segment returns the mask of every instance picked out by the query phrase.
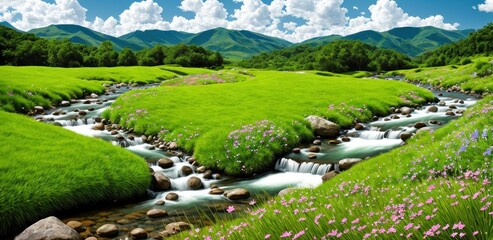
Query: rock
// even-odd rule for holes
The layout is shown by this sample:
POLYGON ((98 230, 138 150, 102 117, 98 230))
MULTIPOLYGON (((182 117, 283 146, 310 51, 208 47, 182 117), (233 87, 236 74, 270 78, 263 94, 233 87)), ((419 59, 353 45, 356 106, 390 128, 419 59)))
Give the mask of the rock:
POLYGON ((174 163, 171 159, 167 158, 163 158, 159 159, 157 163, 160 167, 165 169, 170 168, 174 165, 174 163))
POLYGON ((317 157, 317 155, 315 154, 309 154, 307 155, 308 159, 316 159, 317 157))
POLYGON ((357 130, 365 130, 366 128, 363 124, 359 123, 356 123, 354 127, 356 131, 357 130))
POLYGON ((418 134, 425 132, 433 133, 435 130, 429 127, 425 127, 420 129, 415 133, 418 134))
POLYGON ((345 136, 344 136, 341 138, 342 142, 350 142, 351 140, 349 137, 345 136))
POLYGON ((457 110, 456 113, 457 114, 462 114, 466 111, 463 109, 459 109, 461 110, 457 110))
POLYGON ((206 170, 206 172, 204 172, 203 178, 207 179, 211 179, 212 177, 213 172, 210 170, 206 170))
POLYGON ((171 183, 170 179, 161 172, 157 172, 153 174, 154 178, 154 189, 162 191, 170 189, 171 185, 171 183))
POLYGON ((427 111, 430 112, 434 112, 434 113, 438 112, 438 107, 434 106, 429 106, 431 107, 428 107, 427 111))
POLYGON ((103 123, 96 123, 92 128, 93 130, 97 130, 102 131, 106 128, 105 127, 103 123))
POLYGON ((147 211, 146 215, 150 218, 159 218, 168 216, 168 214, 165 210, 159 209, 152 209, 148 211, 147 211))
POLYGON ((382 119, 385 121, 390 121, 392 119, 385 117, 387 118, 382 119))
POLYGON ((84 240, 99 240, 95 237, 89 237, 84 240))
POLYGON ((329 140, 329 144, 332 145, 337 145, 341 143, 343 143, 339 140, 329 140))
POLYGON ((237 200, 248 199, 250 196, 250 194, 248 190, 241 188, 238 188, 225 192, 227 198, 231 200, 237 200))
POLYGON ((457 106, 455 105, 450 105, 449 108, 452 109, 457 109, 457 106))
POLYGON ((403 115, 407 115, 412 113, 413 111, 414 113, 414 109, 407 107, 404 107, 400 108, 400 113, 403 115))
POLYGON ((179 149, 178 148, 178 146, 176 142, 171 142, 168 147, 168 149, 173 150, 179 149))
POLYGON ((26 229, 14 239, 16 240, 82 240, 82 238, 77 232, 77 231, 69 227, 62 222, 57 218, 52 216, 38 221, 26 229))
POLYGON ((78 233, 85 232, 86 230, 86 226, 80 222, 78 221, 69 221, 66 225, 71 228, 78 232, 78 233))
POLYGON ((189 230, 191 229, 191 225, 189 223, 183 222, 174 222, 166 225, 165 230, 166 231, 172 234, 176 234, 183 231, 189 230))
POLYGON ((201 179, 197 177, 193 176, 194 177, 190 177, 187 181, 187 185, 190 189, 195 190, 200 189, 202 186, 203 185, 201 179))
POLYGON ((193 169, 189 166, 185 166, 187 165, 183 166, 181 169, 181 172, 183 176, 187 176, 193 173, 193 169))
POLYGON ((426 123, 422 122, 418 122, 414 124, 413 127, 417 129, 419 129, 427 126, 426 123))
POLYGON ((97 229, 96 232, 100 237, 104 237, 109 238, 115 237, 119 234, 119 230, 116 224, 105 224, 97 229))
POLYGON ((322 143, 322 141, 317 139, 313 141, 313 144, 316 145, 321 145, 322 143))
POLYGON ((119 141, 126 139, 122 136, 124 135, 118 134, 117 134, 115 138, 118 140, 121 140, 119 141))
POLYGON ((393 119, 399 119, 401 118, 397 115, 393 115, 392 118, 393 119))
POLYGON ((60 103, 61 108, 62 107, 66 107, 71 106, 71 102, 69 101, 65 101, 67 100, 63 101, 60 103))
POLYGON ((222 179, 222 174, 221 176, 218 172, 217 175, 216 173, 214 177, 217 181, 218 180, 222 179))
POLYGON ((316 134, 321 136, 322 137, 333 138, 338 136, 340 131, 340 126, 335 123, 332 122, 320 117, 314 116, 310 116, 304 119, 309 122, 311 126, 311 127, 315 132, 316 134))
POLYGON ((99 96, 97 94, 93 93, 91 93, 90 97, 93 98, 98 98, 99 96))
POLYGON ((446 112, 445 115, 450 116, 455 116, 456 115, 452 110, 451 112, 450 110, 446 112))
POLYGON ((88 112, 81 110, 77 113, 81 116, 84 116, 88 114, 86 113, 88 112))
POLYGON ((35 106, 34 109, 34 113, 37 114, 43 114, 45 111, 43 107, 41 106, 35 106))
POLYGON ((159 200, 155 202, 155 205, 165 205, 165 201, 163 200, 159 200))
POLYGON ((346 170, 350 168, 358 163, 362 161, 362 159, 358 158, 347 158, 339 161, 339 166, 340 170, 346 170))
POLYGON ((292 152, 298 154, 302 151, 301 150, 300 148, 293 148, 292 152))
POLYGON ((427 123, 434 125, 438 125, 439 123, 439 121, 435 120, 431 120, 427 123))
POLYGON ((214 195, 220 195, 224 193, 225 191, 222 189, 218 188, 214 188, 210 190, 209 193, 209 194, 214 195))
POLYGON ((446 103, 443 101, 441 101, 437 104, 440 106, 446 106, 446 103))
POLYGON ((327 173, 322 176, 322 181, 325 182, 331 179, 337 175, 338 175, 338 173, 334 171, 331 171, 327 173))
POLYGON ((91 100, 85 100, 81 103, 86 104, 91 104, 91 100))
POLYGON ((207 170, 205 166, 201 166, 197 168, 196 171, 198 173, 203 173, 207 170))
POLYGON ((147 231, 145 229, 141 228, 137 228, 133 229, 130 233, 131 237, 134 239, 146 239, 148 235, 147 231))
POLYGON ((166 201, 167 200, 174 201, 177 201, 179 199, 179 195, 173 192, 169 193, 165 196, 166 201))
POLYGON ((117 135, 118 133, 118 131, 117 130, 113 130, 109 133, 112 135, 117 135))
POLYGON ((293 188, 293 187, 291 188, 286 188, 281 190, 278 194, 278 196, 283 196, 287 194, 296 190, 297 190, 297 188, 293 188))
POLYGON ((320 147, 316 146, 312 146, 307 149, 309 150, 307 151, 316 153, 320 152, 320 147))
POLYGON ((404 132, 400 134, 400 139, 403 141, 405 141, 409 139, 413 136, 413 133, 408 132, 404 132))
POLYGON ((159 231, 159 236, 162 238, 167 238, 171 236, 172 234, 165 230, 160 232, 159 231))

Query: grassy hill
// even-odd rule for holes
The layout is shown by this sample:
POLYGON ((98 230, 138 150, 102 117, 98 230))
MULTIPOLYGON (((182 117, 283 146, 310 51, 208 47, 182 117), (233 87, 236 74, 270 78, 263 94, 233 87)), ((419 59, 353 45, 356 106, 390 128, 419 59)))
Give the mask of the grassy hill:
POLYGON ((401 28, 396 28, 385 32, 365 31, 342 37, 338 35, 315 38, 303 42, 300 44, 309 44, 313 46, 323 45, 338 40, 359 40, 371 45, 382 48, 392 49, 411 56, 416 56, 426 51, 434 49, 445 44, 456 42, 467 37, 473 30, 460 30, 452 31, 431 27, 405 27, 401 28))
POLYGON ((121 39, 97 32, 81 26, 77 25, 63 24, 65 25, 51 25, 46 27, 35 29, 30 30, 29 33, 32 33, 39 37, 50 39, 58 39, 56 40, 68 39, 72 42, 92 46, 98 46, 104 41, 108 40, 112 42, 115 50, 119 51, 126 47, 136 50, 142 49, 142 47, 135 44, 127 42, 121 39))
POLYGON ((16 28, 12 25, 9 23, 5 21, 1 22, 0 21, 0 26, 4 26, 15 30, 18 31, 22 32, 22 31, 16 28))
POLYGON ((171 45, 175 45, 180 43, 189 37, 193 36, 194 34, 182 32, 174 31, 149 30, 142 31, 139 30, 122 36, 118 38, 124 40, 130 43, 134 44, 143 48, 148 48, 152 47, 157 44, 171 45))
POLYGON ((261 34, 248 31, 244 31, 230 30, 222 28, 215 28, 217 29, 208 30, 197 34, 183 41, 184 44, 191 44, 205 47, 211 50, 219 51, 224 57, 231 59, 244 59, 260 53, 272 51, 290 46, 292 43, 282 39, 266 36, 261 34))

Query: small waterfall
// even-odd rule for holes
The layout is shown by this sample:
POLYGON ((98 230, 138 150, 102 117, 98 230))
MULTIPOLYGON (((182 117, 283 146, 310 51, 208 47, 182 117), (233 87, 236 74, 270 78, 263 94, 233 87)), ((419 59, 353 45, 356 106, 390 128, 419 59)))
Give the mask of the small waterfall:
POLYGON ((387 130, 386 134, 386 138, 391 139, 400 139, 400 136, 403 131, 404 130, 394 130, 388 129, 390 130, 387 130))
POLYGON ((187 184, 187 182, 188 178, 184 177, 180 178, 176 178, 176 179, 171 178, 171 189, 176 190, 184 191, 186 190, 190 190, 187 184))
POLYGON ((366 139, 369 140, 379 140, 384 138, 385 136, 385 132, 380 131, 376 131, 371 130, 367 131, 364 131, 360 133, 360 138, 366 139))
POLYGON ((275 170, 283 172, 289 172, 310 173, 316 175, 323 175, 330 170, 331 166, 331 164, 322 164, 310 162, 302 162, 301 164, 295 161, 290 159, 282 158, 276 162, 275 169, 275 170))
POLYGON ((83 119, 71 119, 69 120, 58 120, 59 123, 63 125, 62 126, 66 127, 69 126, 76 126, 85 125, 85 123, 83 119))

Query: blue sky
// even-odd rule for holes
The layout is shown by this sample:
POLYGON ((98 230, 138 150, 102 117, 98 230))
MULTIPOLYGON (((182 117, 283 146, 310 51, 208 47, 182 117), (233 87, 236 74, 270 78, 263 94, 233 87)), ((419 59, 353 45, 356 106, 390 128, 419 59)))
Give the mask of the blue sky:
POLYGON ((493 20, 493 0, 466 0, 462 1, 438 0, 328 0, 204 0, 124 0, 111 1, 91 0, 0 0, 0 21, 7 21, 19 29, 26 30, 54 24, 78 24, 110 35, 119 36, 136 30, 155 29, 197 32, 217 27, 250 30, 296 42, 319 36, 334 34, 346 35, 365 30, 385 31, 395 27, 412 26, 433 26, 449 30, 458 29, 480 28, 493 20))

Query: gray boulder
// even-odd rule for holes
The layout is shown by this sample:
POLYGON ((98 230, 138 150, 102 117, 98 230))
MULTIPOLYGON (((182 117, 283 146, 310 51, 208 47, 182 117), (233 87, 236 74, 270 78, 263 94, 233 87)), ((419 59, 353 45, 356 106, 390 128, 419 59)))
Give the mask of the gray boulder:
POLYGON ((52 216, 38 221, 26 229, 14 239, 16 240, 82 240, 82 237, 73 229, 69 227, 62 222, 57 218, 52 216))
POLYGON ((340 126, 335 123, 332 122, 320 117, 316 116, 308 116, 308 117, 304 119, 309 122, 316 135, 318 135, 322 137, 330 138, 334 138, 338 136, 340 131, 340 126))
POLYGON ((339 166, 340 170, 346 170, 350 168, 358 163, 362 161, 362 159, 358 158, 347 158, 339 161, 339 166))
POLYGON ((241 188, 237 188, 232 190, 231 190, 224 193, 227 198, 231 200, 237 200, 248 199, 250 196, 250 194, 248 190, 241 188))

